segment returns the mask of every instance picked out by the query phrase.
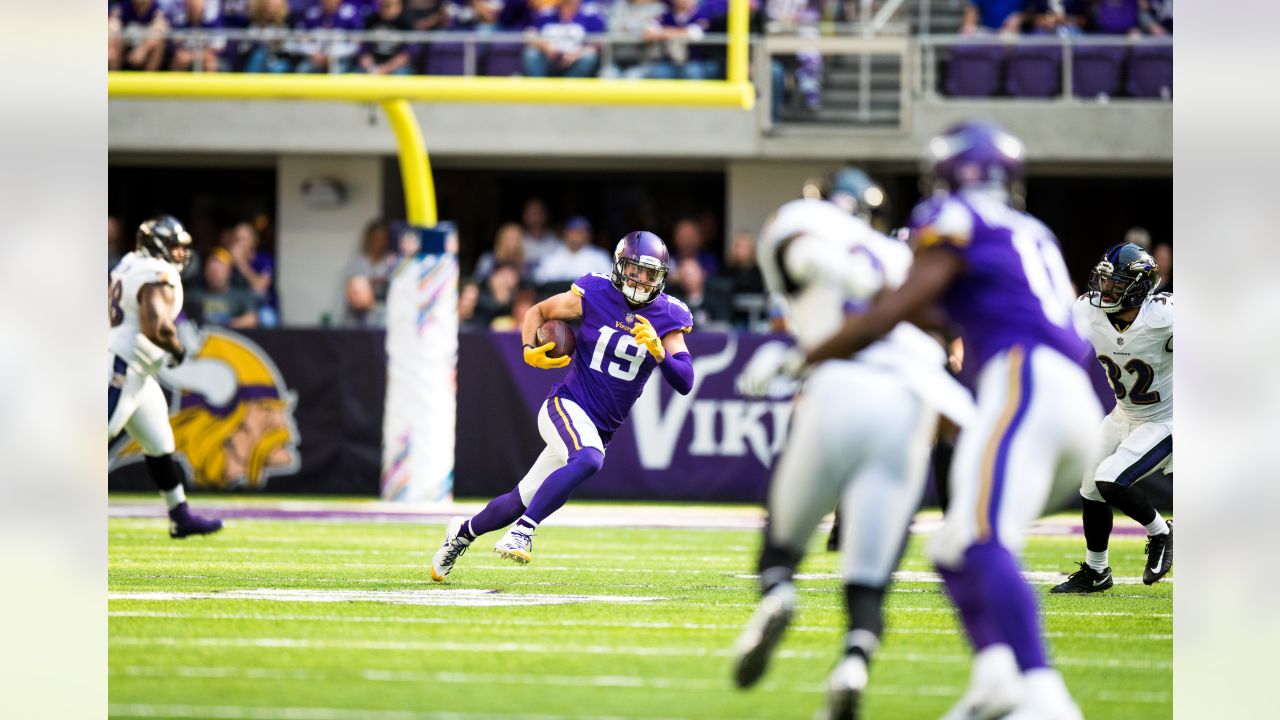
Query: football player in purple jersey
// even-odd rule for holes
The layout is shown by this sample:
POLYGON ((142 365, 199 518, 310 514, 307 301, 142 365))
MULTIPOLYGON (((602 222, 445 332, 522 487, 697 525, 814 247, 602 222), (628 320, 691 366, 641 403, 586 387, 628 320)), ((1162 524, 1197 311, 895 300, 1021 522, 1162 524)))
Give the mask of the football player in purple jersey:
POLYGON ((1039 220, 1016 208, 1024 156, 1023 143, 1003 129, 987 122, 959 123, 928 143, 932 192, 914 209, 911 222, 917 257, 905 282, 808 354, 808 363, 849 356, 902 322, 941 312, 958 327, 965 343, 965 376, 977 393, 978 417, 959 436, 950 476, 950 501, 943 528, 934 537, 929 551, 959 612, 975 652, 970 688, 945 718, 994 717, 1076 720, 1081 716, 1059 673, 1049 665, 1033 595, 1021 573, 1016 555, 1024 543, 1024 531, 1054 499, 1065 500, 1092 458, 1102 411, 1082 361, 1090 349, 1074 327, 1071 309, 1075 296, 1055 237, 1039 220))
POLYGON ((433 558, 430 574, 434 581, 442 582, 471 543, 480 535, 511 526, 493 548, 496 553, 523 565, 531 561, 532 539, 539 524, 566 502, 574 490, 601 468, 609 441, 626 418, 655 367, 677 392, 687 395, 693 388, 694 371, 683 335, 692 330, 692 314, 682 302, 663 293, 670 256, 664 242, 651 232, 637 231, 625 235, 616 245, 612 273, 582 275, 568 291, 547 299, 530 308, 523 320, 524 360, 541 369, 570 368, 564 379, 552 387, 538 414, 538 429, 547 446, 515 489, 490 501, 484 509, 470 519, 455 518, 449 523, 443 545, 433 558), (536 331, 548 320, 582 321, 576 333, 576 349, 571 357, 549 358, 554 342, 535 347, 536 331))

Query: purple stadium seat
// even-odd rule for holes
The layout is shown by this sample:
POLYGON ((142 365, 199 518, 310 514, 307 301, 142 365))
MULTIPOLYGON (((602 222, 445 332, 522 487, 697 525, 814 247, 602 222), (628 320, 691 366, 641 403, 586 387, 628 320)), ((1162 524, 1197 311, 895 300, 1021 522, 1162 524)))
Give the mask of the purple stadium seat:
POLYGON ((1171 46, 1139 46, 1134 48, 1131 56, 1127 86, 1128 93, 1135 97, 1172 99, 1173 75, 1173 51, 1171 46))
POLYGON ((946 93, 953 96, 974 97, 986 97, 995 94, 1000 87, 1001 73, 1006 48, 999 44, 984 44, 958 45, 954 48, 946 82, 946 93))
POLYGON ((1118 94, 1121 88, 1121 71, 1126 51, 1126 47, 1115 45, 1077 45, 1072 48, 1072 76, 1073 94, 1078 97, 1087 98, 1096 98, 1100 96, 1113 96, 1118 94))
POLYGON ((1006 68, 1007 77, 1006 86, 1009 94, 1016 97, 1041 98, 1053 97, 1061 93, 1062 57, 1063 52, 1061 46, 1029 45, 1014 47, 1008 58, 1006 68))
POLYGON ((523 74, 523 66, 522 55, 525 45, 517 43, 493 43, 489 48, 483 68, 483 74, 491 76, 518 76, 523 74))
MULTIPOLYGON (((465 75, 465 47, 463 43, 443 42, 435 42, 426 46, 426 54, 425 73, 431 75, 465 75)), ((477 62, 479 62, 480 49, 478 45, 477 50, 477 62)))

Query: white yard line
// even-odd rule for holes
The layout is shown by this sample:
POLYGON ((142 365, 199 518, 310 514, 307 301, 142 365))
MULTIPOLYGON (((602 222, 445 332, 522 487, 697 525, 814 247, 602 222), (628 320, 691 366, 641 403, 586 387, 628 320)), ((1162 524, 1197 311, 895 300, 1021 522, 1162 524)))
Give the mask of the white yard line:
MULTIPOLYGON (((726 648, 660 647, 518 643, 514 642, 497 643, 359 640, 323 640, 269 637, 246 638, 117 636, 109 638, 109 644, 148 647, 247 647, 289 649, 328 649, 410 651, 596 655, 650 657, 732 657, 732 651, 726 648)), ((1128 670, 1169 669, 1172 662, 1110 658, 1089 658, 1055 657, 1054 662, 1059 665, 1071 666, 1103 667, 1128 670)), ((912 653, 884 652, 877 654, 878 659, 927 664, 969 664, 969 655, 943 655, 912 653)), ((803 659, 830 658, 832 653, 825 651, 782 650, 774 654, 778 659, 803 659)))
MULTIPOLYGON (((456 625, 460 622, 455 618, 431 617, 393 617, 318 615, 283 615, 240 613, 213 613, 207 614, 145 611, 109 611, 109 617, 199 620, 253 620, 271 622, 309 622, 349 624, 409 624, 456 625)), ((493 618, 484 621, 487 626, 533 628, 542 627, 603 627, 633 629, 664 629, 735 632, 741 630, 742 624, 713 624, 658 622, 615 622, 596 620, 559 620, 553 621, 529 619, 509 621, 493 618)), ((1172 633, 1129 634, 1123 633, 1062 632, 1048 632, 1047 637, 1055 639, 1123 640, 1130 641, 1173 641, 1172 633)), ((888 631, 892 634, 944 636, 959 636, 958 629, 914 628, 895 627, 888 631)), ((788 632, 833 634, 842 631, 838 627, 791 625, 788 632)))
POLYGON ((370 591, 356 590, 326 590, 259 588, 208 592, 108 592, 108 600, 180 601, 185 600, 254 600, 302 603, 327 603, 372 602, 401 605, 446 606, 478 606, 553 605, 584 603, 632 604, 663 601, 667 598, 652 597, 603 595, 497 593, 492 590, 451 589, 370 591))
POLYGON ((523 713, 516 715, 488 713, 440 712, 425 712, 344 708, 304 707, 277 707, 216 705, 112 704, 108 706, 109 716, 116 717, 149 718, 157 717, 172 718, 199 718, 213 720, 486 720, 518 717, 524 720, 631 720, 619 716, 534 715, 523 713))

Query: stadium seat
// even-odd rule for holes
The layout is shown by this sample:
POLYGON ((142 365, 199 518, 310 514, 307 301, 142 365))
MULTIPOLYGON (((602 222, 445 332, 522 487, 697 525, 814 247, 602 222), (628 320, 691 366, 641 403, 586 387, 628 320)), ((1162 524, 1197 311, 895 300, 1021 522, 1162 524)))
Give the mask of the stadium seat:
MULTIPOLYGON (((465 43, 437 42, 426 46, 426 74, 433 75, 465 75, 465 43)), ((483 57, 483 46, 477 46, 477 69, 483 57)))
POLYGON ((955 46, 951 60, 946 81, 946 91, 948 95, 964 97, 987 97, 995 94, 999 89, 1005 50, 1002 45, 992 44, 971 44, 955 46))
POLYGON ((1121 88, 1121 69, 1123 64, 1126 48, 1113 45, 1077 45, 1072 48, 1072 91, 1075 96, 1085 98, 1110 97, 1118 94, 1121 88))
POLYGON ((518 76, 523 74, 523 67, 522 56, 524 45, 517 43, 495 43, 489 46, 486 59, 483 65, 483 74, 490 76, 518 76))
POLYGON ((1063 52, 1061 46, 1029 45, 1014 47, 1008 58, 1006 70, 1007 75, 1006 86, 1008 93, 1015 97, 1044 98, 1056 96, 1061 92, 1062 58, 1063 52))
POLYGON ((1130 61, 1127 90, 1132 97, 1172 99, 1173 71, 1173 51, 1171 46, 1139 46, 1134 48, 1130 61))

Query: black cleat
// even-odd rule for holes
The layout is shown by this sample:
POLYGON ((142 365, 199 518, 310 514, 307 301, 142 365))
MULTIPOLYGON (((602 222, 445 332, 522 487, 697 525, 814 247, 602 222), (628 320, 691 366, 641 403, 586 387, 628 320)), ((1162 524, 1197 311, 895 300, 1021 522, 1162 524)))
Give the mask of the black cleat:
POLYGON ((1169 533, 1152 536, 1148 536, 1146 548, 1147 562, 1143 572, 1143 583, 1150 586, 1162 579, 1171 569, 1173 558, 1172 535, 1172 521, 1168 521, 1169 533))
POLYGON ((170 525, 170 538, 179 539, 195 535, 203 535, 217 532, 224 526, 220 519, 203 517, 190 512, 188 504, 184 502, 169 511, 170 525))
POLYGON ((1066 581, 1052 588, 1050 593, 1088 593, 1105 591, 1113 586, 1112 572, 1110 566, 1100 573, 1085 563, 1079 563, 1079 570, 1071 574, 1066 581))
POLYGON ((868 681, 868 671, 865 659, 861 656, 849 655, 835 667, 828 681, 827 705, 817 716, 815 720, 858 720, 860 696, 865 691, 868 681))

